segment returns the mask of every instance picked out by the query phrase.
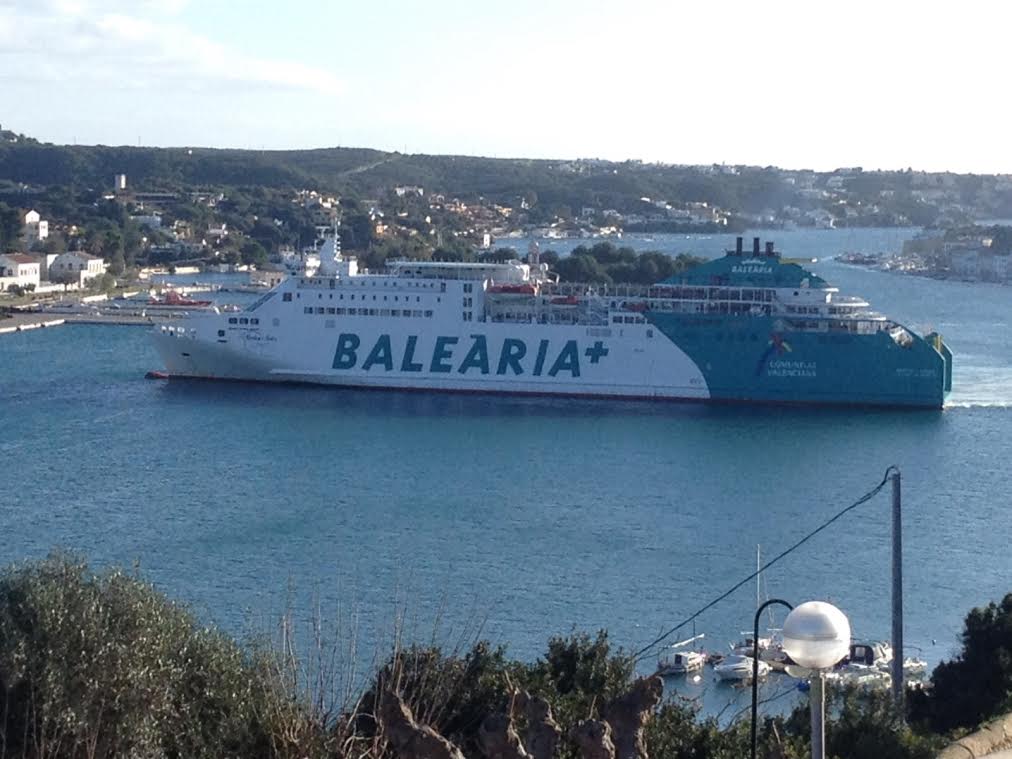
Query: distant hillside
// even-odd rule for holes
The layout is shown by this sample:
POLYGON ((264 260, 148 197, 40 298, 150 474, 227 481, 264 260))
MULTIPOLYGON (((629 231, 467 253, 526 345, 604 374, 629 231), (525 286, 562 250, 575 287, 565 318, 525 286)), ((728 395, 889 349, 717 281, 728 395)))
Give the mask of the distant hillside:
POLYGON ((585 208, 600 215, 612 209, 631 226, 657 219, 679 223, 689 205, 720 210, 735 223, 756 225, 891 226, 966 223, 974 219, 1005 218, 1012 213, 1012 177, 867 171, 856 167, 829 172, 741 166, 681 166, 593 160, 540 160, 404 154, 357 148, 275 151, 50 145, 9 132, 0 132, 0 185, 13 182, 39 188, 111 189, 115 174, 127 174, 129 189, 143 191, 252 187, 280 190, 308 189, 380 199, 396 185, 412 185, 470 202, 479 198, 508 207, 525 206, 529 224, 546 224, 581 216, 585 208))
POLYGON ((277 151, 51 145, 23 138, 17 142, 0 142, 0 179, 36 186, 71 185, 98 188, 111 187, 114 174, 127 174, 130 187, 140 190, 175 190, 198 186, 262 186, 282 189, 309 187, 364 195, 377 194, 397 184, 424 186, 427 191, 489 198, 511 203, 524 196, 536 197, 551 205, 582 205, 626 209, 643 197, 661 197, 672 200, 703 201, 726 207, 758 210, 780 199, 783 188, 777 170, 747 169, 734 176, 708 176, 693 168, 596 161, 559 161, 448 156, 411 155, 353 148, 277 151))

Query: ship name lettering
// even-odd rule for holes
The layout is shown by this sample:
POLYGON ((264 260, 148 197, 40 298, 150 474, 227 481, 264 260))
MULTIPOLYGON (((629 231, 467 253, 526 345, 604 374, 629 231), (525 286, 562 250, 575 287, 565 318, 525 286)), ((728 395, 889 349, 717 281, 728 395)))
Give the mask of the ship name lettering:
POLYGON ((512 368, 515 375, 521 375, 523 371, 520 361, 526 354, 526 344, 521 340, 510 338, 506 338, 503 343, 497 370, 497 375, 505 375, 507 368, 512 368))
POLYGON ((770 362, 767 368, 767 376, 790 377, 817 377, 817 365, 815 361, 792 360, 781 359, 770 362))
POLYGON ((771 267, 758 265, 749 265, 735 265, 731 268, 732 273, 749 274, 768 274, 772 273, 771 267))
MULTIPOLYGON (((531 352, 531 359, 525 340, 505 337, 499 350, 495 374, 518 376, 528 371, 534 376, 567 374, 575 379, 581 376, 581 352, 577 340, 567 340, 552 361, 550 339, 539 339, 536 352, 531 352)), ((455 371, 463 376, 475 373, 486 375, 491 374, 491 363, 487 336, 480 334, 471 334, 468 348, 458 362, 453 359, 462 353, 454 350, 462 338, 454 336, 439 336, 435 338, 428 369, 432 373, 449 373, 455 371)), ((389 334, 379 335, 367 353, 363 348, 361 336, 353 333, 342 333, 338 337, 331 368, 338 370, 351 370, 357 368, 365 372, 378 371, 391 372, 395 370, 395 347, 389 334), (360 352, 365 358, 359 364, 360 352)), ((400 359, 399 371, 415 373, 425 371, 424 365, 416 359, 419 336, 413 335, 407 337, 400 359)), ((592 364, 598 363, 601 358, 608 355, 608 349, 599 341, 584 351, 592 364)), ((774 373, 777 367, 771 365, 770 372, 774 373)))
POLYGON ((404 355, 400 369, 403 372, 421 372, 423 368, 422 364, 418 363, 414 361, 414 355, 418 337, 413 335, 408 337, 404 355))
POLYGON ((472 368, 478 368, 483 375, 489 373, 489 363, 486 339, 484 335, 475 334, 470 336, 473 341, 472 345, 458 369, 459 373, 464 374, 472 368))
POLYGON ((453 351, 451 347, 458 342, 458 337, 449 337, 441 336, 436 338, 435 346, 430 367, 430 372, 435 373, 448 373, 452 371, 452 366, 445 362, 452 358, 453 351))

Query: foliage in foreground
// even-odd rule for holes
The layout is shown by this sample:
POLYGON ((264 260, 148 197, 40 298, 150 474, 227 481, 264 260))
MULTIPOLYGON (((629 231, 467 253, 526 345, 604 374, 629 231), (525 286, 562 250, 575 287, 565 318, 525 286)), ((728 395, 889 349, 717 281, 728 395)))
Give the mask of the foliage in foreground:
MULTIPOLYGON (((337 653, 320 648, 316 663, 298 661, 287 625, 282 640, 241 645, 216 630, 201 626, 190 612, 168 600, 143 580, 117 570, 94 572, 73 556, 58 555, 7 569, 0 577, 0 757, 347 757, 378 759, 395 756, 371 714, 382 687, 395 687, 418 718, 460 746, 467 757, 479 757, 478 730, 485 716, 506 710, 514 694, 523 689, 548 701, 563 732, 558 759, 577 756, 567 731, 581 719, 601 717, 603 705, 627 690, 635 676, 633 659, 612 647, 606 633, 552 638, 544 656, 533 663, 509 660, 504 649, 481 641, 448 653, 434 647, 397 647, 376 672, 360 698, 342 700, 322 664, 337 653)), ((837 759, 929 759, 942 739, 904 727, 884 694, 850 692, 835 695, 830 704, 826 754, 837 759)), ((739 759, 749 754, 748 714, 723 729, 714 719, 700 720, 695 704, 671 698, 663 703, 648 725, 645 738, 651 756, 667 759, 739 759)), ((765 759, 801 759, 809 754, 807 709, 801 707, 787 717, 765 718, 759 729, 759 756, 765 759)), ((1012 608, 1012 595, 1001 606, 972 613, 989 629, 1012 608)))
POLYGON ((931 675, 931 688, 923 694, 914 694, 910 705, 912 719, 923 722, 936 732, 947 732, 957 728, 971 729, 992 717, 1012 710, 1012 592, 999 603, 992 602, 988 606, 974 609, 967 615, 961 637, 962 649, 954 659, 940 663, 931 675))

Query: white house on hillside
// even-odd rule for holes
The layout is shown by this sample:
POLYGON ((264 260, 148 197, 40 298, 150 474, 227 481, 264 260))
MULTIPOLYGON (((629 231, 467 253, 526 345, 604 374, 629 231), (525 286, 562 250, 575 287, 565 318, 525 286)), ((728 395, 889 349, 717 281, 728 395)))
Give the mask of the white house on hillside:
POLYGON ((5 291, 12 285, 17 285, 21 287, 31 286, 38 287, 40 283, 40 260, 23 254, 6 254, 0 256, 0 291, 5 291))
POLYGON ((48 221, 41 219, 39 213, 34 210, 29 210, 23 217, 24 228, 22 233, 28 246, 46 239, 49 234, 48 221))
POLYGON ((79 251, 62 253, 54 259, 49 267, 49 277, 51 281, 77 284, 82 286, 90 280, 103 275, 106 270, 106 265, 102 258, 79 251))

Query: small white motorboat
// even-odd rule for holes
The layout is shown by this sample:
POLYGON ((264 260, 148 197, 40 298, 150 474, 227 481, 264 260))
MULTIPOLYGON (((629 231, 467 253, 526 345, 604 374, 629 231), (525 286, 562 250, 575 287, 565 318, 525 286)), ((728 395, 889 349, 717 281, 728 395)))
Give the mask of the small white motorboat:
POLYGON ((734 654, 727 657, 720 663, 713 667, 715 673, 719 679, 727 681, 739 681, 748 682, 752 680, 754 666, 760 679, 766 677, 770 670, 770 666, 761 660, 756 662, 752 657, 734 654))
POLYGON ((682 675, 702 669, 706 661, 706 656, 703 652, 691 651, 674 651, 669 649, 659 657, 657 674, 663 675, 682 675))

